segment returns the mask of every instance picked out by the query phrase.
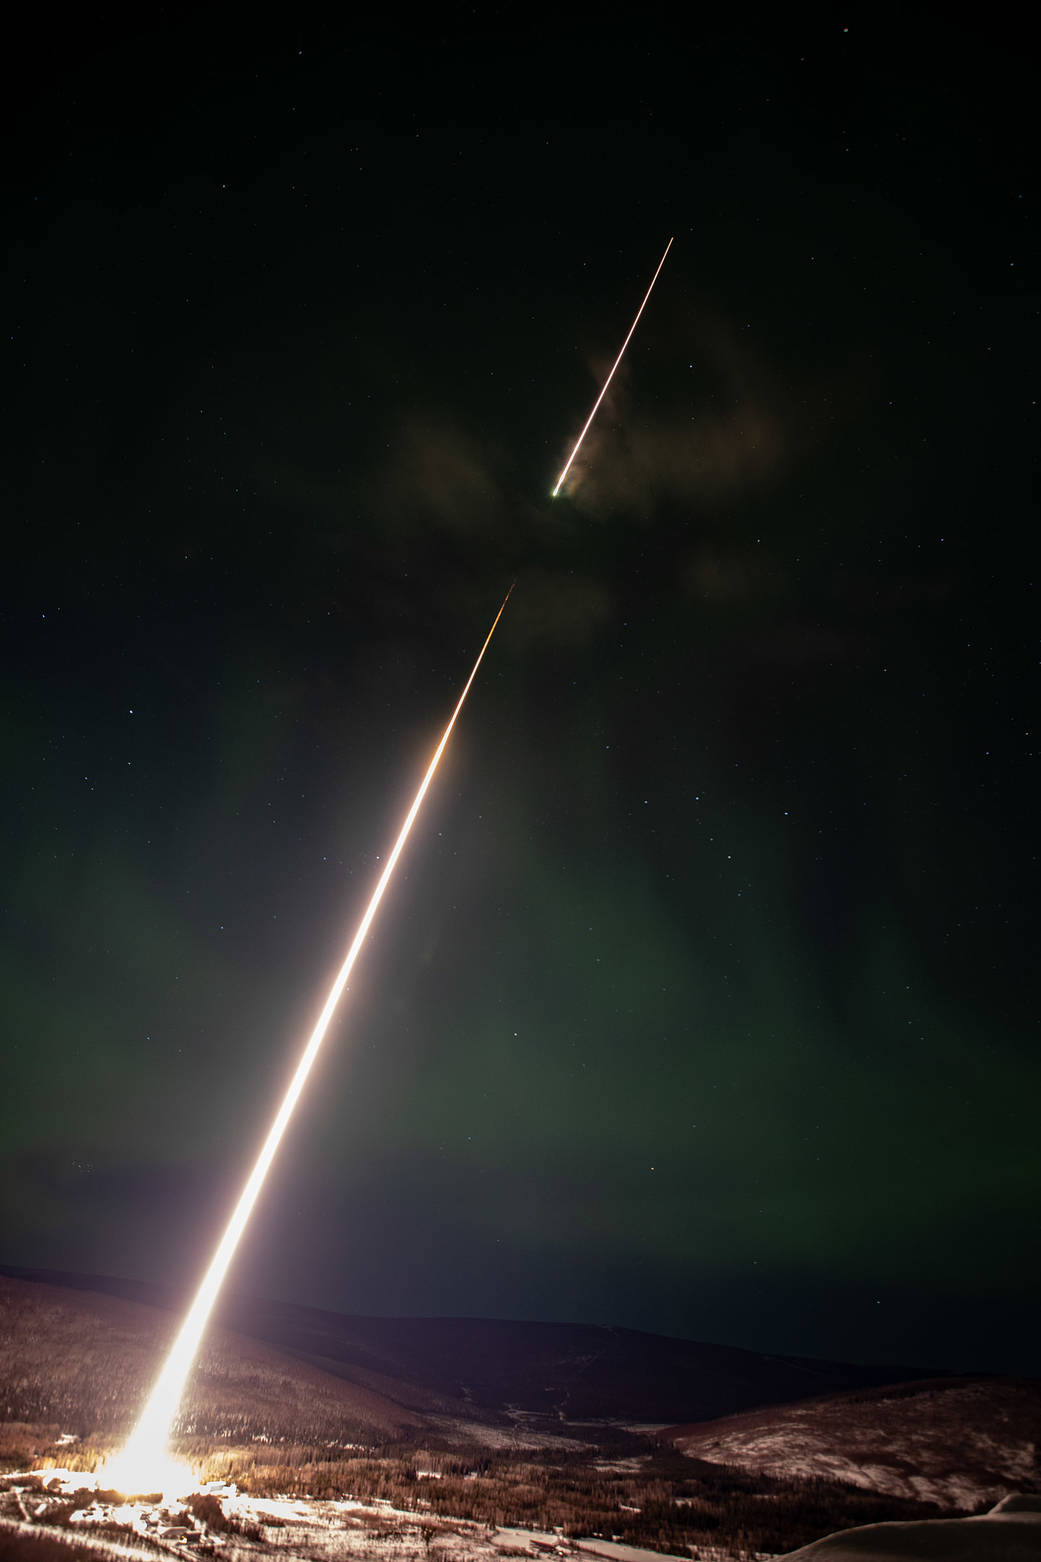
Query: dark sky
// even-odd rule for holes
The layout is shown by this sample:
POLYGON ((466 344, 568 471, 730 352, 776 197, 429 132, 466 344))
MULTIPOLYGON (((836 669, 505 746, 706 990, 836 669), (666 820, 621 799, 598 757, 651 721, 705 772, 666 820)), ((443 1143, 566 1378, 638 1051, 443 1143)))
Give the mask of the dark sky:
POLYGON ((348 1311, 488 1315, 613 1323, 778 1351, 1038 1372, 1037 736, 1035 192, 1029 169, 1036 84, 1020 39, 981 12, 975 33, 913 11, 666 23, 655 11, 542 22, 508 8, 442 13, 418 32, 327 27, 290 12, 264 33, 199 9, 51 35, 46 16, 10 68, 4 513, 2 1259, 166 1281, 198 1273, 343 951, 429 753, 509 583, 514 594, 233 1274, 239 1289, 348 1311), (548 493, 671 234, 670 259, 565 495, 548 493))

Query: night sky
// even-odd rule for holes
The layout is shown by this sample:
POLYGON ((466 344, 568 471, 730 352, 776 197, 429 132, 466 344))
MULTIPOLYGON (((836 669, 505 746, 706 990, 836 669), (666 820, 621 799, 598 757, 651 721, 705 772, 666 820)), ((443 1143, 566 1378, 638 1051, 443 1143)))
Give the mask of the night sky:
POLYGON ((181 1283, 200 1272, 429 755, 510 581, 517 585, 232 1276, 238 1290, 347 1311, 605 1322, 782 1352, 1041 1373, 1038 1339, 1037 735, 1035 194, 1030 165, 1036 83, 1015 33, 870 10, 668 24, 645 7, 622 23, 503 9, 443 13, 414 32, 319 24, 291 11, 264 33, 194 10, 52 35, 45 16, 18 57, 8 103, 3 645, 2 1260, 181 1283), (548 494, 671 234, 674 249, 565 494, 548 494))

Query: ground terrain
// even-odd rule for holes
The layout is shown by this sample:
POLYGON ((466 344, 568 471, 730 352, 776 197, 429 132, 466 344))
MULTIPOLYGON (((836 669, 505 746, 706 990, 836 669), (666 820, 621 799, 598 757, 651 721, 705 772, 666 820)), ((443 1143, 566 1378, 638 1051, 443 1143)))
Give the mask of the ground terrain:
POLYGON ((105 1289, 0 1275, 0 1470, 8 1471, 0 1497, 0 1553, 50 1562, 43 1544, 129 1546, 134 1555, 219 1553, 229 1561, 269 1555, 312 1562, 351 1557, 489 1562, 513 1551, 544 1555, 596 1552, 614 1562, 640 1562, 637 1551, 720 1559, 781 1555, 847 1527, 965 1516, 1036 1483, 1041 1386, 1023 1380, 925 1377, 879 1386, 876 1370, 779 1358, 616 1331, 461 1320, 356 1320, 302 1310, 238 1306, 253 1334, 216 1327, 203 1351, 176 1442, 203 1482, 220 1481, 219 1520, 188 1519, 190 1538, 167 1539, 96 1503, 76 1486, 125 1438, 176 1321, 173 1311, 105 1289), (704 1407, 729 1403, 735 1414, 705 1418, 704 1407), (804 1391, 785 1404, 776 1397, 793 1383, 804 1391), (663 1415, 693 1400, 695 1415, 663 1415))
POLYGON ((925 1498, 942 1506, 969 1511, 997 1501, 1010 1493, 1041 1489, 1041 1382, 994 1378, 949 1378, 873 1389, 743 1413, 692 1427, 670 1429, 666 1437, 689 1456, 779 1478, 799 1477, 833 1479, 894 1496, 925 1498))

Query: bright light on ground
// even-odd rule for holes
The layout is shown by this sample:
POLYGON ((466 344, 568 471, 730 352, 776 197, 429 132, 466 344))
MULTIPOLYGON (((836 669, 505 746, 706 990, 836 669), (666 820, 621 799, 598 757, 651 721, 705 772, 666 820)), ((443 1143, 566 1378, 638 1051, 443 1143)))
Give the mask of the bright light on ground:
POLYGON ((132 1437, 124 1447, 98 1468, 93 1478, 98 1488, 114 1490, 128 1496, 161 1493, 164 1500, 175 1501, 197 1491, 200 1486, 200 1479, 186 1462, 179 1460, 161 1445, 148 1446, 136 1437, 132 1437))

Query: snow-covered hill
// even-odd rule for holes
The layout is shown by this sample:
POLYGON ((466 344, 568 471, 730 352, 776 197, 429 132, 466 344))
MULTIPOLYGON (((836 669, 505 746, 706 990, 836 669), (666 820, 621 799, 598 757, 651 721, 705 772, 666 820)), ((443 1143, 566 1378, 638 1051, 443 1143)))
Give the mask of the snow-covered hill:
POLYGON ((968 1518, 902 1523, 880 1523, 849 1530, 821 1539, 790 1554, 781 1562, 1037 1562, 1041 1555, 1041 1497, 1017 1496, 1005 1499, 986 1515, 968 1518))
POLYGON ((780 1478, 826 1478, 850 1483, 865 1489, 970 1510, 1016 1491, 1041 1489, 1041 1383, 1024 1379, 971 1378, 935 1380, 901 1385, 748 1412, 698 1425, 672 1429, 667 1435, 681 1451, 694 1458, 780 1478))

